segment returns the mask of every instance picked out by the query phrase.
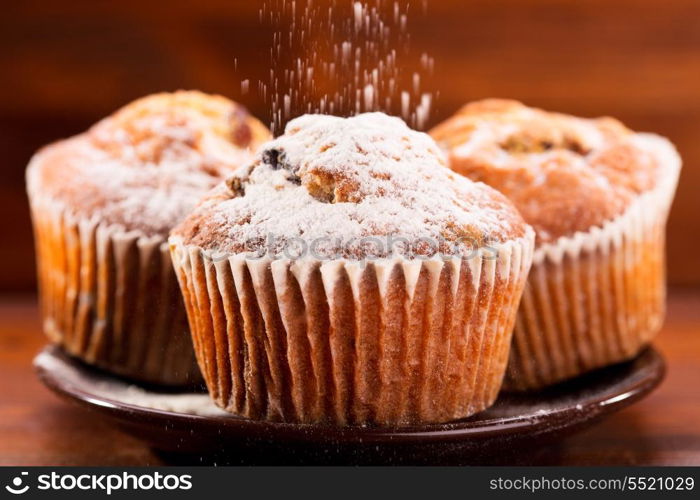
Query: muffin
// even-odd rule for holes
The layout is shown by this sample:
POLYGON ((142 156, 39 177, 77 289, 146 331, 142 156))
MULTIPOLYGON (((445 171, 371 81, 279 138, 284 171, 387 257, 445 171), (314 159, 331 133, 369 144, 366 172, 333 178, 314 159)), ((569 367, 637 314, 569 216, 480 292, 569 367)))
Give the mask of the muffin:
POLYGON ((156 94, 133 102, 80 135, 50 145, 40 150, 32 159, 27 170, 27 185, 35 234, 43 327, 48 337, 72 355, 92 365, 138 381, 166 385, 181 385, 201 382, 190 339, 184 307, 172 266, 167 241, 168 232, 195 207, 198 200, 232 171, 249 162, 255 148, 270 137, 267 130, 238 105, 222 97, 182 91, 170 94, 156 94))
POLYGON ((633 358, 648 344, 662 327, 665 307, 664 229, 678 180, 681 161, 671 142, 659 136, 632 132, 613 118, 585 119, 529 108, 518 102, 503 100, 487 100, 469 104, 430 133, 448 152, 451 169, 473 180, 485 182, 507 196, 537 233, 533 266, 517 318, 505 387, 521 390, 537 389, 601 367, 633 358))
POLYGON ((197 357, 211 395, 218 406, 234 414, 252 419, 337 425, 397 425, 446 421, 466 417, 487 408, 496 398, 504 375, 514 319, 531 261, 534 233, 504 196, 485 185, 458 176, 447 168, 444 156, 430 136, 410 130, 402 120, 374 112, 347 119, 309 114, 289 122, 284 135, 262 147, 255 160, 215 189, 173 232, 170 241, 173 260, 186 304, 197 357))

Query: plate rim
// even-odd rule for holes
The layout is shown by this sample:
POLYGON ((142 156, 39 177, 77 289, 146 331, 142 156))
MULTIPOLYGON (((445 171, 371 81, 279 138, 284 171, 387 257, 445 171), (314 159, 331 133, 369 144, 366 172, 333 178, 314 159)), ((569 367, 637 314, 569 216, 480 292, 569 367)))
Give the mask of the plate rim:
POLYGON ((57 376, 41 363, 41 356, 57 357, 62 361, 84 370, 92 368, 69 356, 57 346, 49 344, 36 355, 33 362, 34 369, 40 381, 53 392, 64 399, 94 411, 105 414, 122 425, 130 425, 125 415, 154 423, 168 422, 170 427, 182 424, 215 427, 222 427, 250 438, 261 437, 270 438, 271 433, 284 434, 284 440, 300 442, 307 441, 342 443, 361 443, 365 445, 384 444, 388 441, 403 444, 463 441, 467 439, 482 440, 492 437, 504 438, 525 433, 532 437, 565 429, 575 430, 592 424, 598 419, 627 407, 646 396, 659 386, 665 378, 667 370, 663 356, 652 346, 648 347, 634 359, 650 355, 653 369, 648 376, 624 386, 625 391, 586 402, 579 408, 565 407, 540 415, 520 415, 476 421, 468 419, 436 424, 401 426, 348 426, 344 427, 320 424, 303 424, 254 420, 234 416, 205 416, 148 408, 92 394, 57 376), (584 419, 579 418, 575 424, 564 425, 574 413, 589 413, 584 419))

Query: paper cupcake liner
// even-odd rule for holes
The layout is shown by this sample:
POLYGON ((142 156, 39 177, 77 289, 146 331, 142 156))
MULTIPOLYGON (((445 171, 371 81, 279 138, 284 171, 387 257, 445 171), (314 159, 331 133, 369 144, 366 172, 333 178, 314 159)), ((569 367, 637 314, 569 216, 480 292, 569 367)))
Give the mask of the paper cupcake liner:
POLYGON ((411 260, 387 259, 372 262, 250 259, 241 256, 215 257, 197 247, 185 246, 176 238, 171 238, 173 261, 184 296, 197 355, 210 393, 217 405, 237 415, 253 419, 343 425, 382 424, 391 425, 447 421, 472 415, 491 405, 498 394, 505 371, 513 323, 531 261, 533 237, 502 245, 496 258, 411 260))
POLYGON ((70 354, 92 365, 135 380, 156 384, 178 386, 201 382, 189 334, 185 310, 171 262, 167 243, 160 237, 147 238, 135 232, 126 232, 118 226, 111 226, 73 216, 58 203, 43 199, 41 195, 30 195, 37 254, 37 263, 43 324, 46 335, 70 354))
POLYGON ((504 389, 512 390, 533 390, 565 380, 595 369, 631 359, 647 346, 662 327, 665 313, 665 225, 676 188, 680 166, 676 156, 668 161, 670 171, 655 189, 639 196, 624 214, 602 226, 539 248, 535 252, 532 268, 517 317, 504 389))

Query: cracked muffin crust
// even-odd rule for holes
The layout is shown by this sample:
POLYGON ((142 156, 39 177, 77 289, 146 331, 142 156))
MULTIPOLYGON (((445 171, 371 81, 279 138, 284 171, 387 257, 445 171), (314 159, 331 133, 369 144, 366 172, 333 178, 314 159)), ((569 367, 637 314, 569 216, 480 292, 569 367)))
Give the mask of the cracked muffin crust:
POLYGON ((657 155, 644 134, 635 134, 613 118, 585 119, 531 108, 515 101, 491 99, 468 104, 449 119, 429 132, 447 152, 451 169, 473 180, 484 182, 500 191, 514 203, 526 221, 536 230, 538 246, 556 241, 559 237, 567 236, 599 226, 623 213, 637 196, 653 188, 664 171, 657 155))

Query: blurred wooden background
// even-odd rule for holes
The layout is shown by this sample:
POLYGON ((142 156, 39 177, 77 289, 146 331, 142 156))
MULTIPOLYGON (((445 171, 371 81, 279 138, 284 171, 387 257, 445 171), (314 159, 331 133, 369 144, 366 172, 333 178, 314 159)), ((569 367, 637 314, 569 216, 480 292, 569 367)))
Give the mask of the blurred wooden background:
MULTIPOLYGON (((417 7, 410 17, 413 48, 430 53, 436 60, 435 86, 441 91, 432 123, 447 116, 465 101, 492 96, 516 98, 535 105, 585 116, 614 115, 635 129, 658 132, 674 140, 686 162, 669 229, 669 273, 671 284, 700 286, 700 258, 696 257, 700 236, 700 86, 700 2, 696 0, 610 0, 430 0, 426 16, 417 7)), ((47 142, 83 131, 92 123, 132 99, 155 91, 192 88, 221 93, 240 100, 267 122, 270 112, 253 91, 242 99, 240 82, 243 77, 255 82, 269 71, 267 54, 271 39, 270 28, 259 23, 258 10, 262 2, 235 0, 188 0, 165 2, 108 1, 55 2, 31 1, 6 3, 0 22, 0 64, 2 68, 2 91, 0 95, 0 147, 4 158, 0 172, 0 261, 4 263, 0 276, 0 292, 30 291, 34 288, 33 247, 23 178, 25 165, 34 150, 47 142)))

